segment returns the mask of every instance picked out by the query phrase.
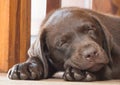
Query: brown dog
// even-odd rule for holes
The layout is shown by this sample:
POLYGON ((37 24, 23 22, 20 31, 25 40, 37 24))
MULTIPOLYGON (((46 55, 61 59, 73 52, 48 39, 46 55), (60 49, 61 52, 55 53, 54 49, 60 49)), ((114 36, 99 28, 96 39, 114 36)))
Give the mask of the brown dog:
POLYGON ((55 11, 48 15, 43 22, 41 26, 41 30, 35 42, 31 47, 28 52, 29 56, 29 58, 26 62, 19 64, 15 65, 10 69, 8 73, 8 77, 11 79, 41 79, 51 77, 55 72, 60 71, 64 71, 64 73, 63 77, 65 80, 74 81, 88 81, 101 80, 112 79, 116 79, 120 78, 120 47, 120 18, 106 15, 91 10, 76 8, 68 7, 70 8, 62 8, 55 11))

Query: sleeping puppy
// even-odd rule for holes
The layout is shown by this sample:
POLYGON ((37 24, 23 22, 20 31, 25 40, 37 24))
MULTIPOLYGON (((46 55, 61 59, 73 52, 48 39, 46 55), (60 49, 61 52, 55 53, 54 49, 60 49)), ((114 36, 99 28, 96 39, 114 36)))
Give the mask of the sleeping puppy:
POLYGON ((115 79, 119 79, 120 77, 120 47, 120 18, 118 17, 111 16, 102 14, 91 10, 78 8, 74 7, 69 7, 65 8, 62 8, 55 11, 49 14, 44 20, 41 26, 39 35, 34 43, 30 48, 28 51, 29 59, 25 62, 18 64, 14 65, 9 71, 7 76, 11 79, 28 79, 32 80, 50 78, 55 73, 59 71, 64 71, 63 78, 68 81, 91 81, 100 80, 115 79))

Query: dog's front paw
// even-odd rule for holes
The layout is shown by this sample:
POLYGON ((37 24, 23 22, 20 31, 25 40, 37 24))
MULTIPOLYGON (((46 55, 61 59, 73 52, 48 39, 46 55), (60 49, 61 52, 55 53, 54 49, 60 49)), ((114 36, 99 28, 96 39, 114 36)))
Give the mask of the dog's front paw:
POLYGON ((92 81, 96 80, 96 76, 95 75, 91 73, 86 71, 82 71, 78 69, 70 67, 66 69, 64 75, 63 76, 64 80, 69 81, 84 81, 89 82, 87 81, 92 81))
POLYGON ((31 80, 35 79, 39 79, 43 78, 43 68, 41 64, 34 62, 24 62, 26 63, 17 64, 12 67, 8 72, 8 78, 13 79, 18 79, 25 80, 30 79, 31 80))
POLYGON ((93 81, 97 80, 96 76, 92 73, 91 72, 87 72, 86 70, 85 74, 85 78, 81 81, 87 81, 85 82, 93 81))
POLYGON ((68 67, 65 71, 64 75, 63 76, 64 80, 71 81, 79 81, 85 78, 84 74, 85 73, 80 71, 80 70, 70 67, 68 67))

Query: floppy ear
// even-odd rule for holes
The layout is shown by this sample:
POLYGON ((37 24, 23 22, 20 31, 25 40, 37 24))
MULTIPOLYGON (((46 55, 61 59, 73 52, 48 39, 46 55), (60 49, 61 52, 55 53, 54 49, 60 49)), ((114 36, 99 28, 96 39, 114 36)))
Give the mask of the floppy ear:
POLYGON ((44 72, 44 78, 47 78, 48 74, 48 68, 47 55, 48 52, 46 51, 48 51, 46 43, 46 33, 44 29, 40 31, 39 35, 31 47, 29 48, 28 53, 29 57, 36 57, 40 58, 41 62, 42 61, 44 72))
POLYGON ((111 35, 107 29, 101 22, 97 17, 92 15, 92 17, 96 23, 98 27, 101 32, 100 32, 103 37, 102 44, 103 48, 106 52, 109 58, 110 63, 109 61, 110 68, 112 64, 113 63, 111 55, 111 51, 113 46, 113 39, 111 35))

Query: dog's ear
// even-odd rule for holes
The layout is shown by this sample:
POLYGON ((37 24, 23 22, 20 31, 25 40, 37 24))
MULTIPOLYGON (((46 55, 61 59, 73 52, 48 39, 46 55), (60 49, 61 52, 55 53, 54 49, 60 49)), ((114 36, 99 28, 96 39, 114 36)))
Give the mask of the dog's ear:
POLYGON ((40 31, 40 39, 39 37, 40 41, 39 39, 40 43, 40 47, 41 57, 40 57, 43 63, 44 69, 44 77, 47 78, 48 74, 48 59, 47 61, 49 54, 49 52, 46 39, 47 37, 47 31, 44 29, 40 31))
POLYGON ((103 23, 102 25, 102 23, 97 17, 92 15, 92 17, 98 27, 99 30, 101 34, 103 39, 102 40, 102 46, 103 48, 106 52, 109 58, 109 62, 110 61, 109 63, 110 67, 113 62, 112 59, 111 52, 113 45, 113 39, 110 33, 104 25, 103 23))
POLYGON ((46 43, 46 32, 43 28, 43 30, 41 30, 37 38, 31 47, 29 48, 28 53, 29 57, 36 57, 40 58, 41 62, 42 61, 44 72, 44 78, 47 78, 48 74, 48 64, 47 59, 48 49, 46 43))

